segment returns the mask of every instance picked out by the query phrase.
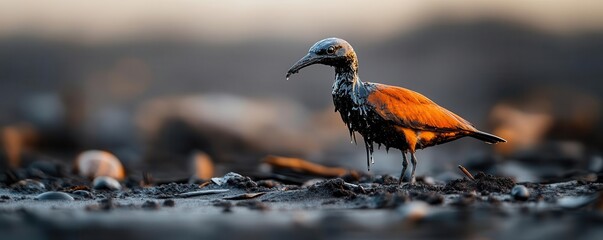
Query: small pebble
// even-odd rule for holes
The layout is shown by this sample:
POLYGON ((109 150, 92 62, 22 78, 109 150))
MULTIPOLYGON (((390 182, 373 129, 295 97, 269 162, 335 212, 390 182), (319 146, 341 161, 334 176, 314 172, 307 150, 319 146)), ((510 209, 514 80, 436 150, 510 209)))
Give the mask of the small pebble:
POLYGON ((113 178, 109 177, 101 176, 102 177, 97 177, 94 179, 92 184, 94 189, 102 189, 115 190, 119 190, 122 188, 119 182, 113 178))
POLYGON ((529 191, 525 186, 521 185, 517 185, 511 189, 511 195, 515 200, 524 201, 528 200, 530 196, 530 192, 529 191))
POLYGON ((174 207, 175 205, 175 201, 171 199, 168 199, 164 201, 163 204, 164 207, 174 207))
POLYGON ((75 199, 74 198, 68 194, 63 192, 47 192, 40 194, 33 199, 38 200, 55 200, 72 201, 75 199))

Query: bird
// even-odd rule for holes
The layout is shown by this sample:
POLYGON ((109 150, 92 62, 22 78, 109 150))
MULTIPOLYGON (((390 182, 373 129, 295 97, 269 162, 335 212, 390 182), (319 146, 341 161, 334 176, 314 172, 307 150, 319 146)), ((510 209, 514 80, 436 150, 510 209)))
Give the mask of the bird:
POLYGON ((401 87, 362 81, 358 75, 358 58, 352 46, 345 40, 333 37, 320 40, 311 46, 307 54, 291 66, 286 75, 287 80, 303 68, 316 64, 320 64, 333 67, 335 71, 335 80, 332 86, 332 94, 335 111, 340 113, 342 119, 348 129, 352 142, 356 142, 356 132, 362 136, 365 144, 368 171, 370 171, 370 164, 375 162, 372 157, 375 143, 379 148, 384 145, 388 153, 390 148, 399 149, 402 153, 402 170, 399 180, 399 186, 403 181, 409 163, 406 155, 410 154, 412 168, 409 182, 414 185, 417 160, 415 154, 417 150, 445 143, 468 136, 492 144, 507 141, 503 138, 478 130, 469 122, 446 108, 442 107, 420 93, 401 87))

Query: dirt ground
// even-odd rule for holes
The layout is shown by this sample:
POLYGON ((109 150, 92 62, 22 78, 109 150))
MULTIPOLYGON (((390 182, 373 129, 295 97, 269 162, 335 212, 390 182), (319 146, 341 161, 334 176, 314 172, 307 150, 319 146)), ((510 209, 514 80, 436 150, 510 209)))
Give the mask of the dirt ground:
POLYGON ((513 179, 477 173, 474 181, 463 178, 444 183, 421 177, 415 185, 405 184, 399 186, 396 177, 363 175, 308 182, 304 185, 288 185, 273 179, 258 180, 232 173, 203 183, 169 183, 144 186, 132 179, 125 181, 121 190, 92 189, 90 181, 71 176, 62 178, 48 177, 3 185, 0 189, 0 239, 129 238, 160 239, 172 238, 185 239, 214 238, 219 239, 284 239, 363 239, 367 238, 396 239, 404 237, 482 239, 599 239, 603 234, 603 200, 598 194, 603 188, 602 175, 592 181, 574 180, 546 184, 532 183, 515 183, 513 179), (67 200, 52 200, 53 196, 39 195, 49 191, 65 192, 54 197, 67 200))

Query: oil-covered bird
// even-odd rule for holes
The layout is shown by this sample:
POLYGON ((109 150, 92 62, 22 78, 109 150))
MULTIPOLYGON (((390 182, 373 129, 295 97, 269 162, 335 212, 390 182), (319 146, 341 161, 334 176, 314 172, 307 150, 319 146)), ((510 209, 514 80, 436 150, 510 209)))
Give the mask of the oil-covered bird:
POLYGON ((417 161, 415 154, 416 150, 444 143, 468 136, 490 143, 507 142, 500 137, 477 130, 466 120, 446 109, 419 93, 400 87, 361 81, 358 75, 358 59, 352 47, 347 41, 337 38, 328 38, 317 42, 310 48, 308 53, 291 67, 286 74, 287 79, 301 69, 314 64, 321 64, 335 67, 335 81, 332 87, 332 93, 335 110, 339 112, 350 133, 350 137, 355 141, 355 132, 359 133, 364 139, 367 155, 367 165, 370 171, 370 165, 373 161, 372 156, 374 149, 374 144, 383 145, 386 149, 393 148, 401 150, 403 155, 402 170, 400 180, 401 184, 409 163, 405 154, 410 153, 410 158, 413 164, 410 179, 413 183, 417 161))

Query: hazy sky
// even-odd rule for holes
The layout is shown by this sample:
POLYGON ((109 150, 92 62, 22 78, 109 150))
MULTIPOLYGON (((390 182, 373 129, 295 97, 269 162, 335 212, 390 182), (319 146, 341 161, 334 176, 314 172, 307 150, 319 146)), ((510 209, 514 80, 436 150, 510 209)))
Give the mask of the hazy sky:
POLYGON ((387 37, 438 19, 469 20, 482 17, 499 17, 560 33, 585 30, 603 30, 603 1, 597 0, 562 1, 552 0, 455 0, 451 1, 433 0, 409 1, 392 0, 374 1, 344 0, 329 1, 317 0, 292 1, 282 0, 220 0, 212 1, 190 0, 167 1, 163 0, 113 0, 93 1, 71 0, 36 1, 24 0, 1 0, 0 5, 0 37, 27 34, 43 37, 93 42, 102 42, 149 37, 215 41, 240 41, 255 38, 313 39, 328 35, 351 35, 368 40, 387 37))

